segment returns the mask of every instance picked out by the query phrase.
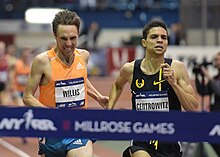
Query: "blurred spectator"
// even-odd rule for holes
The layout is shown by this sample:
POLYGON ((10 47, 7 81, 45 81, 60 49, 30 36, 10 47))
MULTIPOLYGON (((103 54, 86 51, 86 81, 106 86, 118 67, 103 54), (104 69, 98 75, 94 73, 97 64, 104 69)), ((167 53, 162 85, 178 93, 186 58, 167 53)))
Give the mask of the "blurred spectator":
POLYGON ((30 48, 24 48, 21 53, 21 55, 19 59, 16 62, 14 70, 14 77, 12 77, 14 85, 13 98, 14 104, 18 105, 19 106, 24 106, 22 99, 23 94, 25 87, 28 76, 30 72, 31 64, 31 54, 33 50, 30 48))
POLYGON ((96 3, 97 7, 97 9, 102 10, 107 9, 108 8, 108 4, 107 0, 96 0, 97 5, 96 3))
POLYGON ((79 2, 80 8, 84 10, 84 9, 88 9, 95 10, 97 6, 96 5, 96 0, 79 0, 79 2))
MULTIPOLYGON (((210 111, 213 112, 220 112, 220 52, 218 52, 214 59, 214 64, 215 68, 219 71, 218 72, 213 78, 209 71, 207 67, 204 66, 206 65, 200 67, 202 77, 204 77, 204 81, 199 80, 199 78, 197 74, 196 77, 196 87, 198 92, 201 96, 205 96, 206 95, 210 96, 210 111)), ((219 157, 220 155, 220 144, 211 144, 214 149, 218 155, 219 157)))
POLYGON ((185 39, 185 33, 183 29, 183 27, 181 23, 174 23, 172 24, 171 25, 169 31, 169 45, 184 45, 186 44, 185 39))
POLYGON ((180 32, 179 27, 177 23, 173 23, 172 25, 171 23, 169 34, 169 45, 180 45, 180 32))
POLYGON ((138 2, 138 7, 142 9, 144 9, 148 8, 149 9, 150 7, 151 9, 154 3, 154 0, 140 0, 140 2, 138 2))
MULTIPOLYGON (((20 106, 25 106, 22 100, 22 98, 26 83, 28 76, 30 72, 31 64, 31 55, 33 51, 31 48, 27 47, 28 48, 23 48, 20 56, 19 59, 17 59, 13 67, 14 67, 12 71, 11 69, 11 80, 13 85, 12 86, 12 102, 13 104, 11 105, 20 106)), ((22 138, 23 145, 24 144, 28 143, 27 142, 26 138, 22 138)))
POLYGON ((4 105, 5 103, 6 89, 9 76, 8 67, 8 63, 6 55, 6 45, 4 41, 0 41, 0 105, 4 105))
POLYGON ((13 68, 13 66, 14 66, 17 59, 16 55, 17 51, 17 47, 13 44, 9 44, 7 47, 6 52, 6 56, 8 61, 9 67, 9 68, 13 68))
POLYGON ((100 28, 98 23, 94 21, 95 22, 93 22, 90 24, 88 29, 84 31, 84 33, 86 36, 86 47, 88 50, 92 50, 97 49, 97 43, 98 37, 100 33, 100 28))
POLYGON ((15 64, 17 60, 16 54, 17 52, 17 47, 13 44, 9 44, 7 47, 6 54, 7 62, 8 60, 9 75, 8 88, 9 92, 12 91, 13 86, 12 79, 14 77, 13 75, 14 67, 15 69, 15 64))

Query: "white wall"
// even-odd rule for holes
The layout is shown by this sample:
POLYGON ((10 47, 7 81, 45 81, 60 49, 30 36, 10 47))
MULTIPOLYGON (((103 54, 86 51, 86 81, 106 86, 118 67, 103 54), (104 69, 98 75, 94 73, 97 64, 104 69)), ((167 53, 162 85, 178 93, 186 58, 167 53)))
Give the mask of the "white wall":
POLYGON ((30 46, 34 48, 44 47, 48 45, 52 42, 55 41, 55 40, 52 34, 50 33, 18 33, 15 38, 15 43, 20 47, 30 46))
MULTIPOLYGON (((189 29, 188 31, 187 29, 186 35, 187 39, 185 40, 187 40, 187 44, 190 45, 202 45, 203 41, 202 43, 203 39, 202 30, 200 29, 189 29)), ((215 45, 215 33, 216 33, 214 29, 208 29, 206 32, 207 38, 206 36, 206 40, 205 38, 207 44, 205 45, 215 45)), ((219 29, 218 34, 219 42, 220 42, 220 31, 219 29)), ((218 43, 219 45, 220 43, 218 43)))
POLYGON ((130 37, 133 35, 142 36, 142 29, 103 29, 100 33, 100 35, 98 41, 98 46, 101 47, 112 46, 116 46, 116 47, 122 43, 122 41, 129 41, 130 37))

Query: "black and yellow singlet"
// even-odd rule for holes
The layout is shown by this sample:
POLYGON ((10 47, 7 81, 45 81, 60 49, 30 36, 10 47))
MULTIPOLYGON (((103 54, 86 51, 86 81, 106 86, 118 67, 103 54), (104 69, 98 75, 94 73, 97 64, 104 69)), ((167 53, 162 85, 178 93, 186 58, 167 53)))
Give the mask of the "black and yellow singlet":
MULTIPOLYGON (((177 110, 181 111, 181 106, 177 96, 169 83, 163 78, 162 69, 161 69, 156 73, 152 75, 148 75, 144 74, 140 67, 143 60, 144 59, 140 59, 135 61, 133 73, 133 78, 131 86, 132 98, 132 109, 139 111, 163 111, 168 112, 171 110, 177 110)), ((148 152, 152 157, 182 157, 181 147, 178 142, 163 142, 156 140, 142 141, 132 141, 131 153, 133 153, 139 150, 144 150, 148 152)), ((165 59, 165 62, 171 65, 173 59, 165 59)), ((159 116, 154 118, 160 118, 159 116)))
MULTIPOLYGON (((151 75, 147 75, 143 73, 140 67, 141 63, 143 59, 140 59, 135 61, 133 75, 133 80, 131 85, 132 99, 132 109, 134 110, 157 111, 181 110, 181 106, 176 94, 172 88, 167 81, 163 78, 162 69, 161 69, 155 74, 151 75)), ((165 57, 165 62, 171 65, 172 61, 172 59, 166 59, 165 57)))

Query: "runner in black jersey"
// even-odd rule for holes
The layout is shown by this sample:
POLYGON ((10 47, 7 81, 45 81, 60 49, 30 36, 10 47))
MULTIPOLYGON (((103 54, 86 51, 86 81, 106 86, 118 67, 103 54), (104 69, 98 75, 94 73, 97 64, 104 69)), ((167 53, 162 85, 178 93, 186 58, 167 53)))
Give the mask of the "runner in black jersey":
MULTIPOLYGON (((145 58, 126 63, 121 68, 119 76, 114 83, 111 90, 107 109, 113 109, 127 81, 130 85, 132 96, 132 109, 139 111, 163 111, 167 112, 173 110, 197 111, 198 101, 194 91, 191 85, 187 70, 183 63, 179 61, 165 58, 164 57, 168 44, 168 33, 166 25, 163 21, 155 20, 145 26, 143 32, 142 46, 145 48, 145 58)), ((132 156, 133 157, 182 157, 181 147, 178 143, 168 142, 164 142, 156 140, 151 140, 149 141, 132 141, 131 145, 123 154, 124 157, 132 156)))

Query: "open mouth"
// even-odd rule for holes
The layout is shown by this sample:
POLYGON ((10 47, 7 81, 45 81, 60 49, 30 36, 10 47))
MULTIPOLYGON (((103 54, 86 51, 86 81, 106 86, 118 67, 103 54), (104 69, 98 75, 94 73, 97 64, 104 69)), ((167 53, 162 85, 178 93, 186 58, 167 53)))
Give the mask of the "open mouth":
POLYGON ((74 49, 71 47, 67 47, 69 48, 64 48, 66 52, 67 51, 72 51, 74 49))
POLYGON ((155 46, 156 49, 163 49, 163 47, 161 46, 155 46))

